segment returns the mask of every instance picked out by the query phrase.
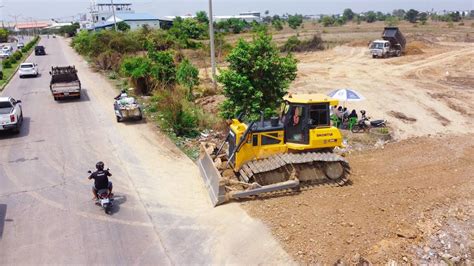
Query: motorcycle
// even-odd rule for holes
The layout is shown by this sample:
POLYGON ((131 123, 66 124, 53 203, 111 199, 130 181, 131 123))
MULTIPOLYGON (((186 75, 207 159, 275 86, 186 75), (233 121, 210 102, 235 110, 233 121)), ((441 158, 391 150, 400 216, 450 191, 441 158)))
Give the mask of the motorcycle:
MULTIPOLYGON (((101 189, 97 191, 97 193, 98 199, 97 199, 95 204, 102 207, 104 210, 106 214, 112 214, 113 201, 114 201, 113 197, 110 192, 109 189, 101 189)), ((93 173, 91 172, 93 171, 88 171, 89 174, 93 173)))
POLYGON ((366 117, 365 112, 364 110, 361 110, 362 118, 352 127, 351 131, 354 133, 358 133, 362 131, 364 132, 368 132, 369 131, 373 128, 385 128, 386 126, 386 120, 380 120, 382 119, 370 121, 370 117, 366 117))

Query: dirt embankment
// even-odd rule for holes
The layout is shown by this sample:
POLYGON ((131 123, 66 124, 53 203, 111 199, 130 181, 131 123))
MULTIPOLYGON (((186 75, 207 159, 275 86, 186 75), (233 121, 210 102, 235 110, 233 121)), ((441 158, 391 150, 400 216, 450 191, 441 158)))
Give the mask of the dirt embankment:
POLYGON ((301 263, 334 263, 339 260, 348 263, 356 263, 366 261, 377 264, 385 263, 393 260, 402 263, 438 263, 442 261, 461 262, 468 263, 472 260, 474 225, 474 136, 470 135, 415 138, 387 145, 382 149, 351 154, 348 158, 353 169, 351 177, 352 185, 338 188, 318 187, 293 196, 263 199, 245 202, 244 206, 251 215, 261 219, 270 226, 274 234, 284 246, 287 251, 301 263))

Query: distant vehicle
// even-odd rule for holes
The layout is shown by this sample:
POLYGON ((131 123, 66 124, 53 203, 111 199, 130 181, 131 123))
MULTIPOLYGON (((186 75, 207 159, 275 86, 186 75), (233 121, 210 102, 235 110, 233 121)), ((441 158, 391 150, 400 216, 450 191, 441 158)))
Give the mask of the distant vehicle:
POLYGON ((35 49, 35 55, 46 55, 45 49, 44 46, 36 46, 35 49))
POLYGON ((120 122, 126 119, 130 119, 141 120, 143 119, 142 111, 140 105, 136 102, 135 98, 126 96, 128 97, 125 97, 117 98, 114 103, 114 109, 116 116, 117 122, 120 122))
POLYGON ((0 131, 5 130, 11 130, 16 133, 19 133, 23 122, 23 116, 21 102, 20 100, 16 100, 10 97, 0 97, 0 131))
POLYGON ((20 42, 17 44, 17 49, 19 50, 25 47, 24 43, 20 42))
POLYGON ((9 58, 11 55, 12 54, 8 51, 1 50, 0 53, 0 58, 5 59, 9 58))
POLYGON ((10 52, 10 54, 13 50, 12 46, 8 45, 6 45, 2 47, 2 51, 10 52))
POLYGON ((52 35, 53 38, 56 38, 56 35, 52 35))
POLYGON ((38 69, 37 64, 33 63, 22 63, 19 68, 18 73, 19 71, 19 77, 22 78, 26 76, 33 76, 37 77, 39 73, 38 74, 38 69))
POLYGON ((51 76, 50 87, 51 92, 53 96, 56 101, 61 99, 74 97, 75 98, 81 98, 81 83, 78 77, 77 72, 74 66, 65 66, 63 67, 52 67, 51 71, 49 72, 51 76))
POLYGON ((406 43, 406 39, 398 28, 399 27, 385 27, 382 36, 382 40, 376 40, 371 43, 370 47, 370 51, 373 58, 381 57, 384 58, 391 56, 401 56, 404 52, 406 43))

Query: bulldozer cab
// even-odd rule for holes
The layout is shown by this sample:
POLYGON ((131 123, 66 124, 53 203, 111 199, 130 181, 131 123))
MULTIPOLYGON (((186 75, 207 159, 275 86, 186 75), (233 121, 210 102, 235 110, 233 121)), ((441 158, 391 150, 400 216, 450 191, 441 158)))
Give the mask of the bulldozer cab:
POLYGON ((330 105, 336 105, 337 101, 323 95, 312 95, 304 95, 286 96, 283 104, 281 116, 285 131, 285 142, 289 143, 306 144, 310 143, 310 129, 330 127, 330 105))

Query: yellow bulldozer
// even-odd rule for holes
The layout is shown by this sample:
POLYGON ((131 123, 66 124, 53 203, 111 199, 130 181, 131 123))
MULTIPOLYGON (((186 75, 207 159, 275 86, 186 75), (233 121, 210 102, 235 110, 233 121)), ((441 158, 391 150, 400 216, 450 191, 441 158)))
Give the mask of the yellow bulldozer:
POLYGON ((301 186, 329 183, 341 186, 347 184, 350 171, 350 166, 344 157, 333 152, 334 148, 343 146, 341 133, 338 128, 331 126, 330 115, 330 107, 339 105, 337 100, 321 94, 289 94, 283 98, 281 115, 264 121, 263 114, 260 120, 247 124, 241 121, 241 117, 232 120, 227 138, 219 147, 201 143, 201 153, 197 162, 203 179, 214 206, 218 205, 230 200, 283 191, 299 190, 301 186))

